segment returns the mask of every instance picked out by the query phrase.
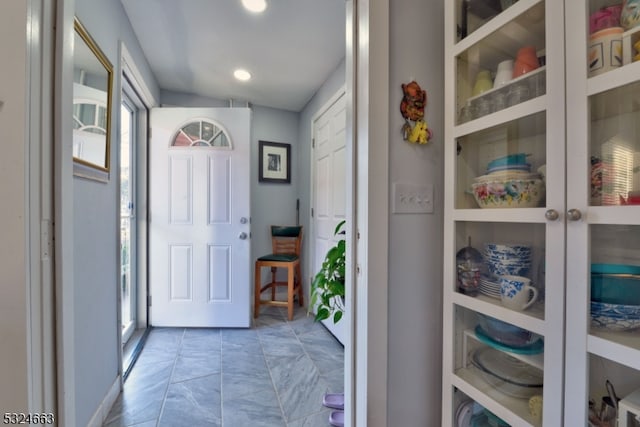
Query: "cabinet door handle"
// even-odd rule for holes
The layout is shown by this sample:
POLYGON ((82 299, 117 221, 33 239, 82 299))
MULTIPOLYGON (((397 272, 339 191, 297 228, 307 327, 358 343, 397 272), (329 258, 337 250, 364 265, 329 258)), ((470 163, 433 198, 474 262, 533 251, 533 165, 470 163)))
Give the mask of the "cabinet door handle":
POLYGON ((571 209, 567 211, 567 219, 570 221, 577 221, 581 219, 582 215, 580 210, 576 209, 571 209))
POLYGON ((550 209, 545 212, 545 218, 550 221, 556 221, 559 217, 559 212, 554 209, 550 209))

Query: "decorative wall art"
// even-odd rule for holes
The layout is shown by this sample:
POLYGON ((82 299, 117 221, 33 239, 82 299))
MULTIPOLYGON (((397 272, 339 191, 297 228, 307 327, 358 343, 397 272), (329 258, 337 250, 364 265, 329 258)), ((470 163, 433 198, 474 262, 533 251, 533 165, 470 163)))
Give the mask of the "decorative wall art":
POLYGON ((427 95, 426 91, 422 90, 417 82, 413 81, 407 84, 402 84, 403 96, 400 107, 401 113, 405 120, 405 122, 402 128, 403 139, 411 143, 423 145, 428 143, 432 136, 432 132, 429 128, 424 118, 426 103, 427 105, 427 95))
POLYGON ((291 183, 291 157, 290 153, 291 149, 291 144, 263 141, 259 141, 259 182, 284 183, 291 183))

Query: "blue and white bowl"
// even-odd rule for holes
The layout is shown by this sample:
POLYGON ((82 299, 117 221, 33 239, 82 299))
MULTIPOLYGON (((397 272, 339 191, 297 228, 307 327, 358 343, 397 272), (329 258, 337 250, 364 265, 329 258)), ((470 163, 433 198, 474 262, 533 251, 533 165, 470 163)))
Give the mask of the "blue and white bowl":
POLYGON ((504 259, 512 259, 514 258, 519 259, 530 258, 532 251, 531 246, 527 245, 513 244, 486 243, 484 246, 485 254, 492 257, 504 259))
POLYGON ((591 303, 591 323, 593 327, 606 329, 616 331, 625 331, 640 328, 640 305, 634 305, 612 304, 593 301, 591 303))

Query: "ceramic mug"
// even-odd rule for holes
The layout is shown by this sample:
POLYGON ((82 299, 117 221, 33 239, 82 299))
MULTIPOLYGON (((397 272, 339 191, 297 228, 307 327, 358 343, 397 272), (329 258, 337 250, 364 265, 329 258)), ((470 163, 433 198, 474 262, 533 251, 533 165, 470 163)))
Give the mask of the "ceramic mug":
POLYGON ((481 94, 493 88, 493 80, 492 82, 490 71, 486 70, 482 70, 478 72, 472 93, 472 96, 476 96, 481 94))
POLYGON ((539 62, 536 51, 535 47, 531 46, 527 46, 520 48, 517 54, 513 70, 512 77, 515 78, 532 71, 539 67, 539 62))
POLYGON ((502 86, 508 83, 512 79, 514 63, 513 59, 509 59, 499 63, 497 68, 496 75, 493 86, 495 88, 502 86))
POLYGON ((526 310, 528 308, 537 300, 538 292, 536 288, 530 285, 531 281, 529 278, 522 276, 505 275, 499 277, 501 301, 504 306, 510 309, 518 311, 526 310))
POLYGON ((588 62, 589 76, 592 77, 621 66, 623 62, 622 57, 622 39, 623 29, 620 27, 612 27, 595 32, 590 37, 590 42, 588 54, 588 62))

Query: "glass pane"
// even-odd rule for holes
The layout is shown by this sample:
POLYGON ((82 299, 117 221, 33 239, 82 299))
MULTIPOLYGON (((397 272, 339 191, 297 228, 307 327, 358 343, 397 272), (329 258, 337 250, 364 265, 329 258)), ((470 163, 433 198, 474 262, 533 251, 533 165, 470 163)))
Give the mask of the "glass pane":
POLYGON ((458 34, 458 40, 462 39, 472 33, 518 0, 456 0, 456 10, 458 34))
POLYGON ((546 120, 545 113, 541 112, 512 122, 465 136, 458 139, 458 152, 456 164, 456 209, 472 208, 514 208, 545 206, 546 178, 546 120))
MULTIPOLYGON (((625 398, 635 391, 640 389, 640 372, 610 360, 591 354, 589 356, 589 377, 588 386, 589 398, 594 404, 594 410, 599 415, 602 411, 602 409, 607 407, 609 402, 606 397, 610 395, 607 389, 607 380, 612 384, 615 395, 619 398, 625 398)), ((630 427, 639 426, 640 424, 633 420, 628 423, 622 423, 620 419, 616 425, 615 418, 613 422, 605 425, 625 427, 630 427)), ((608 415, 604 417, 610 421, 615 414, 615 411, 607 408, 608 415)), ((634 405, 632 407, 637 411, 638 406, 634 405)), ((640 411, 636 412, 640 416, 640 411)))
POLYGON ((83 103, 81 104, 75 104, 73 109, 76 109, 76 116, 80 122, 86 125, 92 125, 96 124, 96 112, 97 104, 92 104, 83 103))
POLYGON ((206 147, 210 146, 215 147, 229 147, 229 142, 225 132, 213 123, 202 121, 190 123, 182 128, 182 129, 176 136, 172 144, 174 146, 183 146, 206 147))
POLYGON ((589 78, 614 70, 631 63, 640 60, 640 15, 637 11, 640 7, 640 0, 629 0, 624 2, 616 1, 590 0, 589 5, 589 33, 585 41, 588 48, 587 68, 589 78))
MULTIPOLYGON (((455 350, 454 359, 456 375, 529 422, 533 425, 540 425, 540 407, 532 414, 529 410, 528 400, 536 396, 540 403, 543 392, 544 346, 544 337, 527 329, 497 318, 485 315, 457 305, 455 311, 455 350)), ((475 425, 506 425, 488 423, 475 425)))
MULTIPOLYGON (((620 225, 592 225, 591 230, 591 307, 592 329, 603 331, 617 331, 621 332, 630 331, 640 337, 640 226, 620 225)), ((640 342, 635 344, 640 348, 640 342)))
POLYGON ((634 83, 590 97, 590 115, 591 122, 590 133, 591 205, 640 205, 640 83, 634 83))
POLYGON ((212 146, 221 147, 225 147, 229 146, 228 141, 225 134, 221 132, 216 136, 212 142, 212 146))
POLYGON ((201 139, 201 122, 192 122, 182 128, 182 129, 186 136, 190 138, 193 142, 194 141, 201 139))
POLYGON ((456 99, 459 124, 499 111, 537 97, 546 93, 546 62, 544 30, 545 23, 544 14, 544 2, 540 2, 530 9, 458 55, 456 59, 457 76, 456 99))
POLYGON ((121 112, 120 164, 120 212, 121 216, 120 233, 121 292, 121 308, 122 316, 121 325, 123 335, 133 320, 132 299, 133 298, 132 291, 133 282, 132 271, 132 231, 131 216, 133 205, 131 142, 132 134, 132 113, 125 105, 121 105, 121 112))
POLYGON ((458 222, 456 226, 456 267, 457 277, 456 290, 461 293, 478 298, 484 301, 530 315, 540 319, 544 319, 545 277, 545 224, 458 222), (517 284, 508 281, 502 276, 519 276, 517 284), (508 294, 503 296, 503 292, 511 292, 513 287, 519 288, 518 295, 508 294))
POLYGON ((201 139, 207 141, 211 139, 213 137, 214 133, 218 131, 217 127, 215 126, 211 123, 206 122, 202 122, 202 135, 201 139))

